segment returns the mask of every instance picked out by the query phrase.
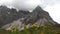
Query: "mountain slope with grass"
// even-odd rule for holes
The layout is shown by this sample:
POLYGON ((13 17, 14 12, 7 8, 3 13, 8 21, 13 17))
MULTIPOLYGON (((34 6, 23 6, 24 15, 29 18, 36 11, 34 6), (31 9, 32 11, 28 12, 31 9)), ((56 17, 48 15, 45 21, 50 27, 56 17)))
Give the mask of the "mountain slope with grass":
POLYGON ((60 34, 60 24, 59 25, 55 25, 50 27, 49 25, 48 27, 45 26, 38 28, 37 29, 33 27, 33 28, 25 29, 21 31, 14 31, 13 33, 12 31, 6 31, 6 30, 2 30, 0 29, 0 34, 42 34, 43 33, 43 34, 60 34), (46 29, 47 29, 47 30, 46 29), (45 30, 46 30, 46 31, 45 30), (44 32, 45 31, 45 32, 44 32))

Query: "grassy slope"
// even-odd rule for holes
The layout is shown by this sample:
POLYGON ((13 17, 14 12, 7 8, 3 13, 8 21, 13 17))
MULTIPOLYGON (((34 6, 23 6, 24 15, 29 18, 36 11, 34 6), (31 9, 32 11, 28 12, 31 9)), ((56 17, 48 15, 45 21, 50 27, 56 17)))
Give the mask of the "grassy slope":
POLYGON ((54 31, 60 32, 60 25, 54 25, 53 28, 54 31))
POLYGON ((0 34, 9 34, 9 32, 4 30, 0 30, 0 34))
MULTIPOLYGON (((54 28, 52 30, 59 32, 60 32, 60 25, 55 25, 51 28, 54 28)), ((0 30, 0 34, 9 34, 9 32, 4 30, 0 30)))

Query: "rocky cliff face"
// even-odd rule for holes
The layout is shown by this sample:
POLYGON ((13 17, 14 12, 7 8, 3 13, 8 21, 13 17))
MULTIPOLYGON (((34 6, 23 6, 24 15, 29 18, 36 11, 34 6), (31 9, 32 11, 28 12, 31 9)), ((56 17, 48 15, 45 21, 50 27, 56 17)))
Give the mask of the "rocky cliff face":
POLYGON ((48 23, 51 24, 55 25, 56 24, 57 24, 50 16, 48 12, 44 11, 40 6, 37 6, 30 15, 28 15, 24 21, 25 24, 30 24, 28 23, 34 24, 35 22, 39 24, 40 25, 44 24, 42 25, 48 25, 48 23))
POLYGON ((29 11, 19 10, 18 12, 16 9, 12 8, 11 9, 5 6, 0 6, 0 26, 2 26, 6 24, 12 23, 14 21, 26 16, 26 15, 30 13, 29 11))
MULTIPOLYGON (((14 27, 18 26, 19 28, 23 28, 23 24, 27 24, 29 27, 33 25, 35 23, 37 23, 39 27, 41 26, 45 26, 50 24, 53 25, 59 24, 53 20, 50 16, 48 12, 44 11, 40 6, 38 6, 32 11, 34 12, 28 13, 30 12, 20 11, 22 12, 19 11, 17 15, 18 16, 24 18, 22 19, 24 20, 21 19, 17 19, 19 20, 14 21, 11 23, 7 24, 2 27, 2 29, 9 29, 10 27, 14 27), (19 21, 21 20, 23 21, 19 21), (25 17, 23 17, 23 16, 24 16, 25 17)), ((16 16, 16 18, 17 18, 17 17, 16 16)))

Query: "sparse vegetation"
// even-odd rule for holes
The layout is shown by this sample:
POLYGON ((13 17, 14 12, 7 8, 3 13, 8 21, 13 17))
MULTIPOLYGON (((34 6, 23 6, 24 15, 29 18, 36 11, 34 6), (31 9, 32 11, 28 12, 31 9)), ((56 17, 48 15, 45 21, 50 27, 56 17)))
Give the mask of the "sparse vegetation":
POLYGON ((52 25, 44 26, 38 28, 36 22, 33 26, 33 28, 28 28, 30 29, 26 28, 26 24, 24 27, 24 30, 20 31, 19 32, 19 28, 17 27, 13 29, 8 31, 2 30, 0 30, 0 33, 3 34, 60 34, 60 29, 58 32, 58 28, 60 28, 58 25, 58 27, 50 26, 52 25), (56 28, 57 28, 57 29, 56 30, 56 28))

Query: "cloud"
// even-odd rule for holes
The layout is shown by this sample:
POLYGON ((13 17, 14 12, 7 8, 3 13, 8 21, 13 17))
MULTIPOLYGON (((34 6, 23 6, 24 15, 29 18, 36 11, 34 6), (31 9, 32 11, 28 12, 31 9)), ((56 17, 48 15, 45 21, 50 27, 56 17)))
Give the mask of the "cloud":
POLYGON ((60 3, 60 0, 0 0, 0 5, 3 4, 1 5, 6 5, 12 7, 14 7, 18 9, 23 9, 30 10, 34 9, 37 5, 39 5, 43 8, 44 8, 48 5, 54 5, 56 3, 60 3))
POLYGON ((18 6, 18 9, 26 9, 30 10, 35 8, 36 6, 40 4, 40 0, 15 0, 13 5, 15 5, 13 6, 17 8, 18 6))
POLYGON ((13 0, 8 1, 10 0, 0 0, 0 4, 5 5, 10 5, 14 2, 12 2, 13 0))

